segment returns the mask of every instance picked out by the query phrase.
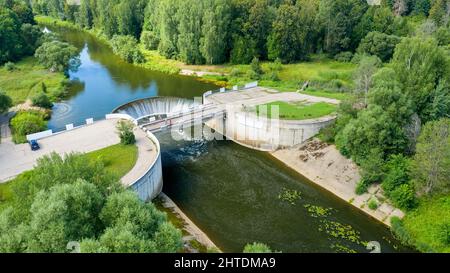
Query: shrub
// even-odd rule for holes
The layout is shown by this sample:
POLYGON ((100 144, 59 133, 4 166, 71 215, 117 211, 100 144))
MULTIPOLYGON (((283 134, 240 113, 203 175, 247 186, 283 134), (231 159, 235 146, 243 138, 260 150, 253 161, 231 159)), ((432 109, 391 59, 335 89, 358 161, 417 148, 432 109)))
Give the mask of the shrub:
POLYGON ((78 56, 78 50, 73 46, 67 43, 55 40, 56 41, 47 42, 43 43, 35 52, 35 56, 38 60, 39 63, 48 69, 53 72, 63 72, 68 69, 73 71, 77 70, 81 63, 81 62, 78 56))
POLYGON ((369 188, 370 183, 369 183, 365 180, 364 179, 357 183, 355 194, 356 193, 358 195, 362 195, 366 193, 368 190, 368 186, 369 188))
POLYGON ((343 52, 339 53, 336 55, 334 57, 335 60, 341 62, 349 62, 351 61, 353 57, 353 54, 354 53, 346 51, 348 52, 343 52))
POLYGON ((247 75, 248 78, 253 80, 257 80, 260 79, 260 75, 256 73, 256 72, 252 70, 248 70, 247 75))
POLYGON ((247 244, 245 247, 243 252, 246 253, 272 253, 272 250, 267 245, 260 243, 254 243, 252 244, 247 244))
POLYGON ((253 72, 258 75, 262 75, 263 73, 263 72, 259 59, 255 57, 254 59, 253 57, 252 63, 251 61, 250 67, 253 72))
POLYGON ((13 135, 13 141, 16 143, 26 143, 26 135, 35 133, 43 131, 47 128, 47 123, 44 119, 44 116, 35 112, 19 112, 11 121, 11 127, 13 135))
POLYGON ((137 40, 134 37, 130 36, 119 35, 115 35, 110 42, 114 53, 118 55, 127 62, 132 63, 142 63, 145 61, 145 57, 139 49, 137 40))
POLYGON ((383 178, 384 174, 383 170, 384 168, 384 162, 382 157, 382 153, 377 149, 372 149, 367 155, 366 157, 361 159, 359 163, 362 169, 362 175, 364 180, 369 184, 381 182, 383 178))
POLYGON ((242 73, 238 68, 233 68, 230 73, 230 76, 233 77, 239 77, 243 74, 242 73))
POLYGON ((279 73, 275 71, 271 71, 265 78, 268 80, 275 81, 280 81, 280 79, 278 74, 279 73))
POLYGON ((133 132, 134 125, 129 121, 119 121, 117 125, 117 127, 120 139, 122 144, 127 145, 131 145, 135 143, 136 141, 135 136, 133 132))
POLYGON ((414 242, 407 230, 405 228, 401 219, 397 217, 392 217, 391 220, 391 228, 396 238, 404 244, 406 245, 410 245, 410 246, 414 245, 414 242))
POLYGON ((159 42, 158 37, 154 32, 150 31, 143 31, 140 38, 141 43, 144 45, 145 49, 149 50, 153 50, 157 49, 159 42))
POLYGON ((379 205, 376 199, 371 199, 368 204, 369 209, 374 210, 376 210, 379 206, 379 205))
POLYGON ((410 162, 406 157, 400 154, 401 155, 392 155, 388 161, 385 166, 386 175, 382 183, 382 187, 388 197, 390 197, 392 191, 393 191, 400 186, 404 184, 408 184, 410 180, 408 170, 410 162))
POLYGON ((16 65, 15 64, 11 62, 6 62, 4 66, 6 70, 11 72, 12 71, 17 69, 16 65))
POLYGON ((384 62, 385 62, 391 59, 394 53, 395 48, 402 38, 392 35, 388 35, 383 33, 377 32, 371 32, 363 39, 362 39, 357 51, 362 54, 374 55, 380 58, 384 62))
POLYGON ((417 201, 414 190, 413 189, 409 184, 403 184, 398 187, 390 193, 390 195, 391 199, 395 206, 400 208, 403 209, 408 210, 412 209, 417 206, 417 201))
POLYGON ((46 94, 42 93, 38 93, 31 99, 34 106, 50 109, 53 107, 53 103, 50 100, 46 94))
POLYGON ((10 97, 0 90, 0 114, 4 113, 4 112, 8 111, 8 110, 12 105, 12 99, 10 97))

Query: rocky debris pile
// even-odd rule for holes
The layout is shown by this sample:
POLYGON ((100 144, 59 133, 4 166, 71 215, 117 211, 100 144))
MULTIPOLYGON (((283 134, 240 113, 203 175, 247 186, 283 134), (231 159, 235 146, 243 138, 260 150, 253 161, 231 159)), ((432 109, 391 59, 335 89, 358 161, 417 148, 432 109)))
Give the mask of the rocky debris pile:
POLYGON ((299 151, 303 151, 302 152, 299 157, 303 162, 306 162, 312 158, 315 159, 322 158, 325 154, 322 150, 329 146, 329 144, 320 141, 316 139, 315 140, 309 141, 304 145, 299 148, 299 151))

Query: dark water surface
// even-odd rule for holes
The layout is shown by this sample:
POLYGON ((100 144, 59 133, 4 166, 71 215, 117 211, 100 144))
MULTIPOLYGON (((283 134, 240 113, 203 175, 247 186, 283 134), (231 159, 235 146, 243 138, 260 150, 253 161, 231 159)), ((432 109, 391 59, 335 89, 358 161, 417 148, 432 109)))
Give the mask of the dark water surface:
MULTIPOLYGON (((168 132, 158 134, 163 150, 164 190, 201 229, 205 231, 216 244, 225 251, 241 252, 245 244, 256 241, 266 243, 274 249, 286 252, 344 252, 348 251, 369 252, 365 246, 365 242, 378 241, 383 252, 401 252, 410 250, 399 245, 386 227, 329 193, 321 189, 265 153, 256 152, 239 146, 231 142, 217 141, 175 142, 168 132), (280 194, 295 191, 301 193, 301 198, 294 200, 294 204, 279 198, 280 194), (325 209, 325 213, 315 213, 307 210, 308 205, 325 209)), ((69 123, 82 124, 86 118, 100 119, 120 105, 136 99, 154 96, 168 96, 192 98, 216 87, 186 77, 169 75, 145 70, 125 63, 115 56, 108 47, 91 36, 81 32, 53 28, 66 40, 80 49, 82 65, 78 71, 69 75, 72 80, 78 80, 78 84, 73 84, 68 98, 63 102, 56 105, 50 125, 51 129, 60 129, 69 123)))

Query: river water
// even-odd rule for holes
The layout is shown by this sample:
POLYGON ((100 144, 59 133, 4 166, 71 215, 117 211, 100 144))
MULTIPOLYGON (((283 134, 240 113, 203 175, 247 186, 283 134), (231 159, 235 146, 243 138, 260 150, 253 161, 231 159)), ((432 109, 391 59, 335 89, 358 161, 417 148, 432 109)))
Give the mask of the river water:
MULTIPOLYGON (((227 141, 174 141, 168 131, 156 134, 161 142, 163 153, 164 192, 173 199, 188 216, 222 249, 227 252, 241 252, 246 243, 259 242, 268 244, 272 249, 285 252, 370 252, 366 248, 367 242, 379 242, 382 252, 400 252, 411 251, 397 242, 386 227, 336 197, 313 184, 266 153, 256 152, 227 141), (290 198, 285 197, 293 193, 301 195, 290 198)), ((120 105, 136 99, 157 96, 169 96, 187 98, 192 98, 217 87, 187 77, 170 75, 149 71, 127 64, 114 55, 106 45, 88 34, 73 30, 50 28, 60 34, 62 38, 78 48, 82 64, 78 71, 70 73, 70 78, 73 82, 68 96, 64 101, 55 105, 53 116, 49 123, 49 127, 56 130, 63 129, 68 123, 81 124, 88 118, 100 119, 120 105)))

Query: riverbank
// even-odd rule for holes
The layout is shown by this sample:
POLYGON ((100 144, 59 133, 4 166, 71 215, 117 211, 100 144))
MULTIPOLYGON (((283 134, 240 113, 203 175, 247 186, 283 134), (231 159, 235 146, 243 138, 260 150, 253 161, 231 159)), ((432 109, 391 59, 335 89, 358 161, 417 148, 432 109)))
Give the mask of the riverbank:
POLYGON ((355 163, 341 155, 334 145, 329 145, 317 139, 309 141, 302 145, 292 148, 275 151, 271 155, 289 167, 319 186, 325 189, 389 227, 391 227, 391 218, 394 217, 404 218, 404 213, 387 202, 379 186, 372 186, 367 194, 359 195, 355 194, 356 184, 361 180, 358 167, 355 163), (372 202, 377 202, 377 208, 368 205, 372 202))
MULTIPOLYGON (((351 97, 350 92, 353 88, 352 74, 357 65, 349 62, 342 62, 330 59, 324 55, 312 55, 308 62, 302 62, 290 64, 281 64, 267 61, 261 62, 261 66, 262 74, 255 78, 251 70, 251 65, 247 64, 198 65, 189 65, 174 59, 169 59, 163 56, 156 50, 148 50, 139 42, 139 49, 145 58, 145 62, 133 65, 155 71, 192 77, 200 81, 230 88, 236 85, 242 85, 257 80, 260 82, 260 86, 275 88, 281 91, 297 92, 302 92, 306 94, 342 100, 351 97), (310 87, 307 90, 299 91, 306 81, 310 87)), ((50 25, 83 31, 95 37, 110 46, 109 39, 97 28, 87 29, 81 27, 73 23, 46 16, 36 16, 35 19, 39 24, 46 25, 50 25)))
POLYGON ((172 223, 183 232, 185 236, 182 238, 185 242, 185 247, 187 251, 194 252, 222 252, 206 234, 188 217, 184 214, 182 210, 165 194, 161 193, 155 203, 158 209, 165 211, 168 215, 169 219, 172 223))
POLYGON ((0 89, 4 91, 13 101, 13 105, 24 104, 27 100, 40 93, 45 93, 52 101, 56 101, 65 95, 68 83, 68 80, 63 73, 57 72, 51 72, 40 65, 39 65, 35 57, 27 57, 22 60, 14 64, 14 69, 9 71, 4 67, 0 67, 0 89))

